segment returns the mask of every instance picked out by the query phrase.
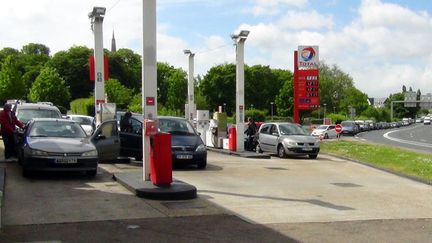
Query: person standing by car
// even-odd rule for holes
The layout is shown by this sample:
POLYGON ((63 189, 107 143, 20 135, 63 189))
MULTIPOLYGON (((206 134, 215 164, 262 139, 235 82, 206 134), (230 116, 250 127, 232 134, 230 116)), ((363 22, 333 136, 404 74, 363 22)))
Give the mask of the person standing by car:
POLYGON ((248 126, 244 133, 249 137, 247 137, 246 150, 250 151, 253 151, 254 147, 254 141, 255 135, 257 131, 257 127, 254 121, 250 116, 248 119, 248 126))
POLYGON ((24 127, 23 123, 18 120, 13 111, 11 111, 11 104, 6 103, 3 108, 3 109, 0 113, 0 115, 1 133, 4 145, 4 152, 5 160, 7 161, 11 161, 12 157, 16 157, 15 146, 15 142, 14 138, 15 126, 17 126, 21 128, 25 128, 24 127))
POLYGON ((130 111, 127 111, 124 115, 120 121, 120 131, 125 132, 132 132, 133 130, 133 129, 130 118, 131 118, 132 114, 130 111))

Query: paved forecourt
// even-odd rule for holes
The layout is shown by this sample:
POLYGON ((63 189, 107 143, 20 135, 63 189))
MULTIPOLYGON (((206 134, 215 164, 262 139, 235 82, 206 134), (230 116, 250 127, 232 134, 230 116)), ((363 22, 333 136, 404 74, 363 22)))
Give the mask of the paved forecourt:
POLYGON ((197 170, 174 170, 174 177, 197 187, 199 195, 217 204, 251 222, 261 224, 344 221, 382 219, 403 219, 432 218, 432 199, 431 186, 417 182, 353 162, 321 154, 314 160, 299 158, 280 159, 275 157, 268 159, 251 159, 209 152, 209 166, 205 171, 197 170))

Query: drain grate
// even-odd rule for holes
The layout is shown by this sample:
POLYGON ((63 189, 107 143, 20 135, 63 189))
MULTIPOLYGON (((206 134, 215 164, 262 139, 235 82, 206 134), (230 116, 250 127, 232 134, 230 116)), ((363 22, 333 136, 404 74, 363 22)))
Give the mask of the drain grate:
POLYGON ((362 187, 362 186, 357 184, 351 183, 330 183, 336 186, 343 187, 362 187))
POLYGON ((288 170, 288 169, 281 167, 265 167, 266 169, 275 170, 288 170))
POLYGON ((166 208, 171 209, 196 209, 205 208, 206 206, 204 205, 191 202, 165 202, 160 204, 164 205, 166 208))

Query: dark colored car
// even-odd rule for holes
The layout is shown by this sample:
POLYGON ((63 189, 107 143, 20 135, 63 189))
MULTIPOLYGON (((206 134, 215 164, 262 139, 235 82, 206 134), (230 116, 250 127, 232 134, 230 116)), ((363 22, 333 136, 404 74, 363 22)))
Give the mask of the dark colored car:
MULTIPOLYGON (((118 120, 112 120, 103 122, 96 130, 93 134, 91 138, 98 150, 100 161, 111 161, 115 160, 119 157, 133 157, 137 160, 142 160, 143 156, 142 134, 143 128, 142 116, 132 116, 130 120, 133 129, 124 132, 120 131, 118 120)), ((197 131, 193 127, 186 119, 178 117, 169 117, 159 116, 158 121, 159 125, 158 128, 160 132, 166 132, 171 134, 171 142, 172 160, 174 164, 196 164, 198 168, 205 168, 207 164, 207 150, 197 131)), ((117 119, 122 119, 120 114, 117 119)))
POLYGON ((84 171, 90 176, 95 176, 97 172, 98 162, 98 154, 95 146, 90 141, 80 124, 74 121, 66 119, 40 118, 36 118, 29 121, 24 130, 20 135, 18 143, 18 158, 19 162, 22 166, 23 175, 27 176, 34 171, 84 171))
POLYGON ((342 130, 341 134, 344 135, 351 135, 353 136, 360 132, 360 130, 358 124, 357 125, 355 121, 343 121, 341 122, 342 130))

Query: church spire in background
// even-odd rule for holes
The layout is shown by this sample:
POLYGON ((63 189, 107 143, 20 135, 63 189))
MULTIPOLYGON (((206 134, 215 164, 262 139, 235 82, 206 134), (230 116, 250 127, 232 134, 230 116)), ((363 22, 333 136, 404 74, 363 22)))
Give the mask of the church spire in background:
POLYGON ((111 52, 116 52, 116 42, 114 34, 114 30, 113 32, 111 44, 111 52))

